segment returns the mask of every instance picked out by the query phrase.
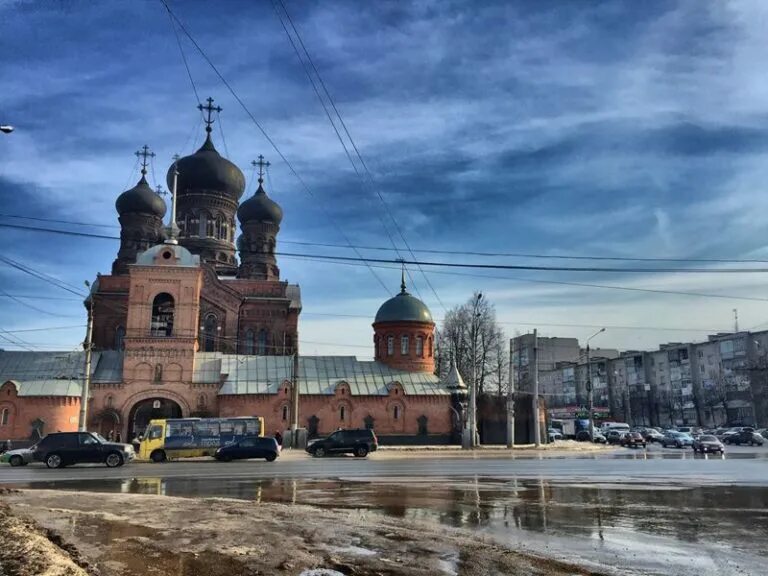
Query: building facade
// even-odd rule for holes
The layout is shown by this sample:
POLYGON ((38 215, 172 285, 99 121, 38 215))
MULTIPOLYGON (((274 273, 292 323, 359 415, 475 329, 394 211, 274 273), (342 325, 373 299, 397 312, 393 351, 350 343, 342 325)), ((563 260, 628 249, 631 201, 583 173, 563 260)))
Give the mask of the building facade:
MULTIPOLYGON (((308 357, 299 354, 299 319, 302 307, 299 286, 282 281, 275 253, 283 212, 263 188, 263 161, 260 157, 257 191, 241 204, 246 182, 240 169, 217 152, 211 138, 211 117, 209 113, 204 144, 196 153, 174 161, 168 172, 168 186, 177 191, 176 221, 164 228, 165 203, 145 182, 147 148, 138 184, 118 197, 116 204, 121 228, 120 247, 110 275, 98 275, 85 306, 93 316, 93 349, 87 428, 127 439, 142 432, 151 417, 264 416, 268 432, 288 429, 293 419, 290 399, 295 386, 299 393, 298 424, 313 436, 341 428, 372 427, 381 438, 448 441, 459 438, 466 387, 449 373, 444 382, 434 374, 434 320, 425 304, 408 293, 404 280, 399 294, 383 303, 373 320, 372 362, 349 356, 308 357), (236 215, 243 232, 236 242, 236 215)), ((35 439, 51 431, 77 430, 81 391, 85 378, 83 353, 35 352, 0 352, 0 439, 35 439)))

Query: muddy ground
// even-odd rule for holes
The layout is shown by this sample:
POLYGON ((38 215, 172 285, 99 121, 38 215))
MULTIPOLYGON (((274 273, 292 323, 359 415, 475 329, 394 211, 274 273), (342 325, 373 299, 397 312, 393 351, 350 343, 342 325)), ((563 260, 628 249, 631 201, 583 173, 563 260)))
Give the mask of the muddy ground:
POLYGON ((260 503, 228 499, 194 499, 128 494, 26 490, 0 494, 0 574, 7 576, 47 575, 167 576, 298 575, 308 568, 329 568, 348 576, 367 575, 397 576, 406 575, 460 575, 581 576, 595 573, 568 565, 505 548, 470 531, 400 519, 390 519, 373 513, 319 509, 310 506, 260 503))

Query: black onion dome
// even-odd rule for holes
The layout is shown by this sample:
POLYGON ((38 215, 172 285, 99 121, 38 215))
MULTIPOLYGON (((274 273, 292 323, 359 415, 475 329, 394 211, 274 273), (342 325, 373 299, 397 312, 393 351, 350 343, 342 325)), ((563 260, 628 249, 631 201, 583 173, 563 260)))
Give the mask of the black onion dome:
POLYGON ((135 213, 150 214, 162 218, 165 216, 167 207, 164 201, 149 185, 143 174, 137 185, 121 194, 116 201, 116 208, 119 214, 135 213))
POLYGON ((250 222, 270 222, 279 226, 283 217, 283 213, 282 209, 277 203, 270 199, 260 184, 255 194, 240 205, 237 212, 238 218, 241 223, 250 222))
MULTIPOLYGON (((177 165, 179 174, 177 192, 182 196, 186 190, 210 190, 224 192, 235 200, 239 200, 245 190, 245 179, 243 173, 236 165, 220 155, 213 145, 209 134, 201 148, 193 154, 179 159, 177 165)), ((167 183, 169 190, 173 189, 174 166, 172 164, 167 173, 167 183)))

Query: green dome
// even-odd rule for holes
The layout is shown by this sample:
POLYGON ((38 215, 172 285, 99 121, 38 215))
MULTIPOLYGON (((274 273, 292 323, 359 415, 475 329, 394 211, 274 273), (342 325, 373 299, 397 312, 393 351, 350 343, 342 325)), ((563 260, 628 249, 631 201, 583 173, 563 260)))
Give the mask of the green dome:
POLYGON ((430 311, 422 301, 407 293, 404 278, 401 287, 401 292, 394 297, 383 303, 377 312, 374 323, 387 322, 401 322, 405 321, 433 323, 433 319, 430 311))

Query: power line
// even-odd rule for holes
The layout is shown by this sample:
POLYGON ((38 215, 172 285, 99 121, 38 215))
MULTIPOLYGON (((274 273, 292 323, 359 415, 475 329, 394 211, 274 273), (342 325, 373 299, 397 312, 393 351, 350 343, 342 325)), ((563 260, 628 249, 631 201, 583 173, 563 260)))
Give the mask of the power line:
POLYGON ((84 328, 88 325, 85 324, 80 325, 60 326, 37 328, 20 329, 8 330, 3 330, 5 333, 10 334, 46 331, 50 331, 71 329, 78 328, 84 328))
MULTIPOLYGON (((366 183, 375 193, 395 227, 395 228, 414 261, 416 258, 403 232, 386 201, 375 184, 374 179, 342 117, 322 77, 305 45, 299 32, 282 0, 278 0, 272 3, 283 27, 303 67, 324 110, 356 173, 365 187, 366 183), (320 84, 325 95, 333 110, 363 169, 368 177, 367 181, 359 172, 325 104, 309 71, 305 65, 297 47, 287 29, 277 8, 277 2, 280 5, 302 49, 304 54, 320 84)), ((428 277, 421 266, 417 264, 418 268, 439 304, 446 312, 446 308, 428 277)), ((381 215, 377 213, 398 257, 402 259, 398 248, 381 215)), ((418 289, 409 272, 407 272, 418 294, 418 289)))
POLYGON ((119 228, 119 226, 85 222, 79 222, 75 221, 52 219, 12 214, 0 213, 0 217, 7 218, 11 218, 36 221, 76 225, 92 227, 109 228, 119 228))
MULTIPOLYGON (((317 199, 315 195, 287 158, 237 94, 183 24, 172 11, 165 0, 160 0, 179 27, 196 48, 202 57, 211 68, 251 120, 263 136, 283 161, 311 198, 317 199)), ((354 246, 342 228, 322 204, 318 202, 318 206, 350 247, 354 246)), ((368 267, 371 273, 390 296, 391 291, 383 281, 375 272, 372 267, 368 267)), ((358 256, 363 257, 357 250, 353 248, 358 256)))
POLYGON ((168 12, 169 20, 174 33, 181 56, 192 88, 194 93, 195 99, 198 105, 201 104, 201 101, 185 55, 178 31, 175 25, 173 17, 168 6, 163 2, 168 12))
POLYGON ((76 316, 55 313, 35 306, 26 302, 19 298, 8 293, 0 288, 0 296, 6 297, 23 306, 40 313, 52 316, 66 318, 71 318, 76 316))
POLYGON ((76 295, 83 297, 86 296, 75 287, 56 278, 13 260, 7 257, 0 255, 0 262, 3 262, 12 267, 23 272, 76 295))

